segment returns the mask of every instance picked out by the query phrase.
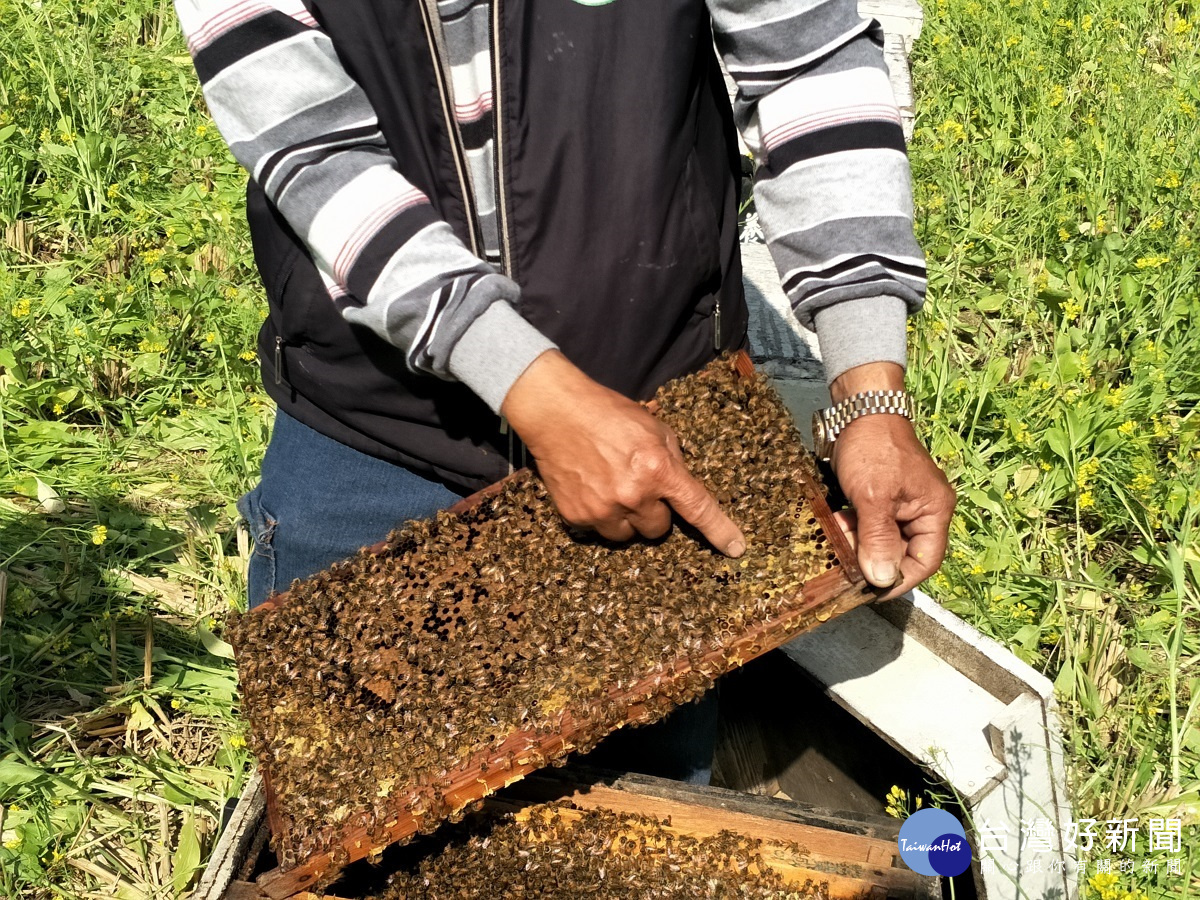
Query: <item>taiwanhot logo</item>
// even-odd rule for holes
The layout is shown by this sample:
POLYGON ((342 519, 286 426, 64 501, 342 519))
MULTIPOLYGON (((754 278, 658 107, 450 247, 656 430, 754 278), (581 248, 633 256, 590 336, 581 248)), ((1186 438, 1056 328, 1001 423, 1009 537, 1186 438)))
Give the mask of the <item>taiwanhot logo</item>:
POLYGON ((970 865, 972 854, 963 826, 953 814, 937 808, 926 808, 919 810, 907 819, 901 828, 898 840, 899 851, 902 859, 912 870, 927 876, 954 876, 963 873, 970 865))

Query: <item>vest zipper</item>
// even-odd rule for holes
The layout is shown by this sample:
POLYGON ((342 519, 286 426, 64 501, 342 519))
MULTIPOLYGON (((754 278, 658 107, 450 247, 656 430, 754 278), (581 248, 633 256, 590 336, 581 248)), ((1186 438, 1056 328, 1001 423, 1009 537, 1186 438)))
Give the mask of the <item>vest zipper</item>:
POLYGON ((492 63, 493 118, 494 125, 493 148, 494 177, 497 206, 497 225, 502 272, 512 277, 512 260, 507 209, 507 197, 504 178, 503 123, 503 98, 500 55, 501 0, 492 0, 489 22, 489 41, 492 63))
POLYGON ((714 350, 718 352, 722 350, 722 331, 721 310, 720 297, 718 296, 715 303, 713 320, 714 324, 714 333, 713 337, 714 343, 714 350))
POLYGON ((282 337, 278 336, 275 339, 274 366, 274 382, 278 387, 282 382, 282 355, 283 341, 282 337))
POLYGON ((421 0, 420 6, 436 77, 439 96, 449 136, 461 193, 467 216, 467 224, 471 251, 476 257, 484 258, 483 242, 474 199, 466 166, 461 135, 454 113, 447 72, 444 67, 446 56, 443 45, 442 34, 436 6, 437 0, 421 0))
MULTIPOLYGON (((491 13, 489 17, 489 45, 492 67, 493 119, 493 172, 495 187, 500 260, 500 269, 505 275, 512 276, 512 260, 503 165, 503 98, 499 42, 501 15, 501 0, 491 0, 491 13)), ((519 447, 522 468, 527 465, 526 449, 524 444, 508 424, 507 419, 502 417, 502 434, 508 435, 508 467, 511 475, 517 467, 517 451, 519 447)))

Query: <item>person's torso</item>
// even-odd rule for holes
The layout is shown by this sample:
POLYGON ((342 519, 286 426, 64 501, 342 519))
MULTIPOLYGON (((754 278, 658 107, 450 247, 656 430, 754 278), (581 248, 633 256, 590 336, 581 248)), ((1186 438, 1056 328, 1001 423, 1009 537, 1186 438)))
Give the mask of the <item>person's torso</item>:
MULTIPOLYGON (((488 255, 522 287, 518 310, 590 376, 630 397, 646 399, 667 379, 697 368, 744 340, 746 316, 736 244, 737 145, 703 0, 617 0, 600 6, 571 0, 501 0, 436 4, 435 0, 310 0, 310 9, 375 107, 381 128, 407 179, 426 193, 436 210, 480 257, 488 255), (484 114, 483 72, 464 80, 466 45, 485 36, 491 112, 484 114)), ((340 318, 301 244, 252 183, 248 208, 257 256, 273 308, 260 340, 267 389, 289 413, 334 439, 465 486, 480 486, 509 470, 499 421, 466 387, 407 371, 401 353, 340 318)))

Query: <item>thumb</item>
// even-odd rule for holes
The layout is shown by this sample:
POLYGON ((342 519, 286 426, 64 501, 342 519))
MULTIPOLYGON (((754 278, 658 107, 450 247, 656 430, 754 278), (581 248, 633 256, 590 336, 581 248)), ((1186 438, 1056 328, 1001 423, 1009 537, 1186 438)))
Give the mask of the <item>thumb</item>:
POLYGON ((898 523, 887 507, 878 505, 865 505, 856 508, 857 518, 858 560, 866 579, 877 587, 893 587, 901 577, 900 564, 905 554, 905 543, 901 535, 898 523))

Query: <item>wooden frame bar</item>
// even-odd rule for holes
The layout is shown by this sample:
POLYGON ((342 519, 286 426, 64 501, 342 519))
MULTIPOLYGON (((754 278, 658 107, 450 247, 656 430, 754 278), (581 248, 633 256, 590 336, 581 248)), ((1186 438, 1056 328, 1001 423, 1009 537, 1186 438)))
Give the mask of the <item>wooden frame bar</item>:
MULTIPOLYGON (((797 802, 744 794, 724 789, 683 784, 649 776, 627 775, 618 777, 594 770, 570 769, 543 772, 528 779, 503 799, 491 798, 486 804, 490 809, 522 815, 530 806, 562 800, 577 808, 560 810, 563 819, 573 820, 592 808, 646 816, 671 823, 663 827, 675 834, 704 839, 725 829, 764 841, 760 851, 764 864, 799 889, 807 880, 828 885, 829 900, 941 900, 940 880, 915 873, 901 863, 895 844, 901 822, 892 818, 819 809, 797 802)), ((234 881, 230 886, 226 900, 262 900, 267 896, 257 884, 234 881)), ((317 895, 301 891, 294 900, 318 900, 317 895)), ((322 900, 340 900, 332 895, 324 894, 322 900)))
MULTIPOLYGON (((372 835, 363 827, 347 829, 336 840, 337 851, 319 852, 290 869, 277 868, 259 877, 259 888, 273 900, 286 900, 344 865, 373 854, 420 831, 429 814, 421 808, 421 796, 438 796, 449 815, 461 810, 573 751, 583 728, 567 709, 559 713, 554 733, 541 735, 523 731, 512 732, 498 747, 475 754, 437 784, 419 786, 390 798, 389 814, 372 835)), ((628 711, 623 721, 610 729, 652 718, 656 712, 652 701, 663 692, 663 686, 694 673, 710 679, 726 673, 831 618, 881 595, 864 581, 855 556, 823 494, 806 470, 797 471, 796 482, 829 544, 837 564, 807 582, 777 618, 759 622, 746 631, 715 643, 695 667, 685 655, 648 673, 631 688, 611 690, 605 701, 628 711)), ((280 834, 284 824, 272 786, 269 763, 260 760, 268 819, 273 834, 280 834)), ((449 511, 460 514, 499 492, 517 473, 460 501, 449 511)), ((253 612, 287 606, 291 597, 286 592, 270 598, 253 612)), ((747 354, 741 353, 733 361, 743 378, 755 372, 747 354)), ((383 552, 388 545, 383 541, 366 552, 383 552)))

